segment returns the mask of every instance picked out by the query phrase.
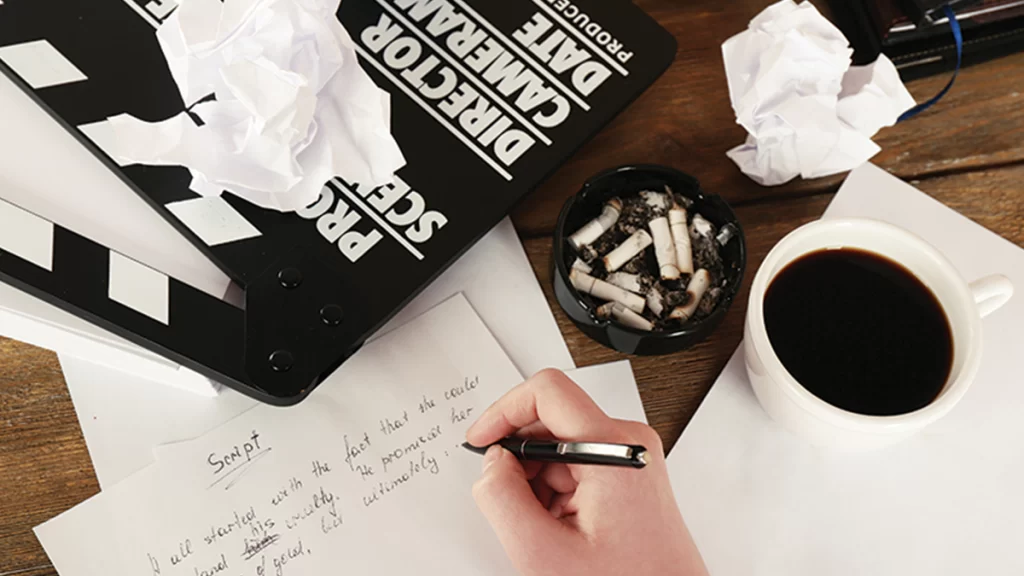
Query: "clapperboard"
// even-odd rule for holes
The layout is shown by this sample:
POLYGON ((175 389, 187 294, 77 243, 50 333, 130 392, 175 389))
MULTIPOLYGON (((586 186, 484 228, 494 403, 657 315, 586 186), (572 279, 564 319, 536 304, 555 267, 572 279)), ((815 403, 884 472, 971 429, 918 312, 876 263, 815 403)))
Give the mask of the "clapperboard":
POLYGON ((264 210, 226 193, 220 199, 201 196, 189 189, 190 173, 181 167, 117 166, 89 137, 91 127, 123 112, 151 122, 170 117, 185 109, 153 33, 176 7, 173 0, 6 0, 0 7, 0 68, 244 290, 244 308, 225 302, 125 257, 89 239, 0 200, 0 279, 169 359, 260 400, 285 406, 300 401, 395 313, 501 219, 522 198, 665 71, 676 53, 675 39, 638 8, 624 0, 343 0, 339 17, 355 41, 363 67, 392 97, 392 130, 408 161, 392 184, 374 189, 338 179, 326 183, 317 202, 293 214, 264 210))

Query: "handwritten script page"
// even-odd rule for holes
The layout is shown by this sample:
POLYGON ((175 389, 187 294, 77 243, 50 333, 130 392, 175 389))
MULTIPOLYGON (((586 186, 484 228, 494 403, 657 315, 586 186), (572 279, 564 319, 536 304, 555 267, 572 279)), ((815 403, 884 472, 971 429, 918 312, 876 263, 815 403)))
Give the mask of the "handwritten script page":
POLYGON ((204 436, 156 450, 156 463, 64 514, 36 528, 37 535, 62 576, 91 575, 175 576, 398 573, 413 571, 425 574, 512 574, 512 570, 495 537, 471 499, 471 485, 479 475, 480 457, 460 448, 465 430, 480 412, 523 378, 461 294, 364 348, 303 403, 290 409, 259 405, 204 436))

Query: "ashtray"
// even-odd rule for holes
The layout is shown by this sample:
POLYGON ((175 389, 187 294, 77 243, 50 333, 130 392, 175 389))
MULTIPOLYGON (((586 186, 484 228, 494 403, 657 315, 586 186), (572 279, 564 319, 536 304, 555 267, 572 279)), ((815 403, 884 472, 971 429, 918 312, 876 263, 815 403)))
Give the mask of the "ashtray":
POLYGON ((563 205, 554 234, 553 259, 555 295, 561 307, 580 330, 599 343, 624 353, 642 355, 666 354, 689 348, 707 337, 721 322, 741 287, 746 261, 745 237, 734 212, 720 196, 703 191, 695 177, 665 166, 637 165, 609 169, 591 178, 563 205), (689 261, 683 255, 689 246, 689 261))

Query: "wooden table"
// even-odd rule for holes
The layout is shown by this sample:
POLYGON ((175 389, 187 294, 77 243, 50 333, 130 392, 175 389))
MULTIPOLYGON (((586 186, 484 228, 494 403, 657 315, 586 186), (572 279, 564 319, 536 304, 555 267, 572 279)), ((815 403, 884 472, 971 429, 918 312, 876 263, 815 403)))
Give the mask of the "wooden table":
MULTIPOLYGON (((514 220, 576 362, 582 366, 620 359, 625 356, 599 346, 577 331, 553 300, 549 270, 551 232, 560 206, 588 176, 611 166, 638 162, 667 164, 698 176, 706 189, 723 195, 736 209, 747 236, 749 255, 747 285, 770 247, 793 228, 819 217, 842 181, 842 176, 793 183, 775 188, 762 188, 743 176, 723 153, 745 139, 729 105, 719 44, 743 27, 769 0, 637 0, 640 5, 679 38, 679 50, 673 67, 649 90, 515 210, 514 220)), ((1024 53, 963 70, 955 88, 938 106, 913 121, 883 131, 875 139, 884 149, 873 161, 970 218, 1021 246, 1024 240, 1024 53)), ((0 576, 38 576, 55 574, 30 529, 96 493, 99 488, 55 354, 0 338, 0 576)), ((661 358, 631 358, 648 417, 671 448, 740 340, 746 300, 746 287, 713 337, 689 351, 661 358)), ((936 93, 946 81, 945 76, 913 82, 909 88, 920 102, 936 93)))

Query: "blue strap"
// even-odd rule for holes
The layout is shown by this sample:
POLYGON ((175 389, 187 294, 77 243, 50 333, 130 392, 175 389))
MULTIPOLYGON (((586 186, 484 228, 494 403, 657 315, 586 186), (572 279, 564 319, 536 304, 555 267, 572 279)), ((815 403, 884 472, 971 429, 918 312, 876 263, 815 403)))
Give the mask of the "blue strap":
POLYGON ((963 38, 960 25, 952 8, 948 4, 944 8, 944 12, 949 22, 955 43, 957 60, 955 69, 952 77, 947 84, 936 96, 925 102, 917 105, 906 111, 899 117, 898 121, 902 122, 913 117, 929 108, 940 100, 949 90, 953 86, 961 66, 963 49, 963 38))

